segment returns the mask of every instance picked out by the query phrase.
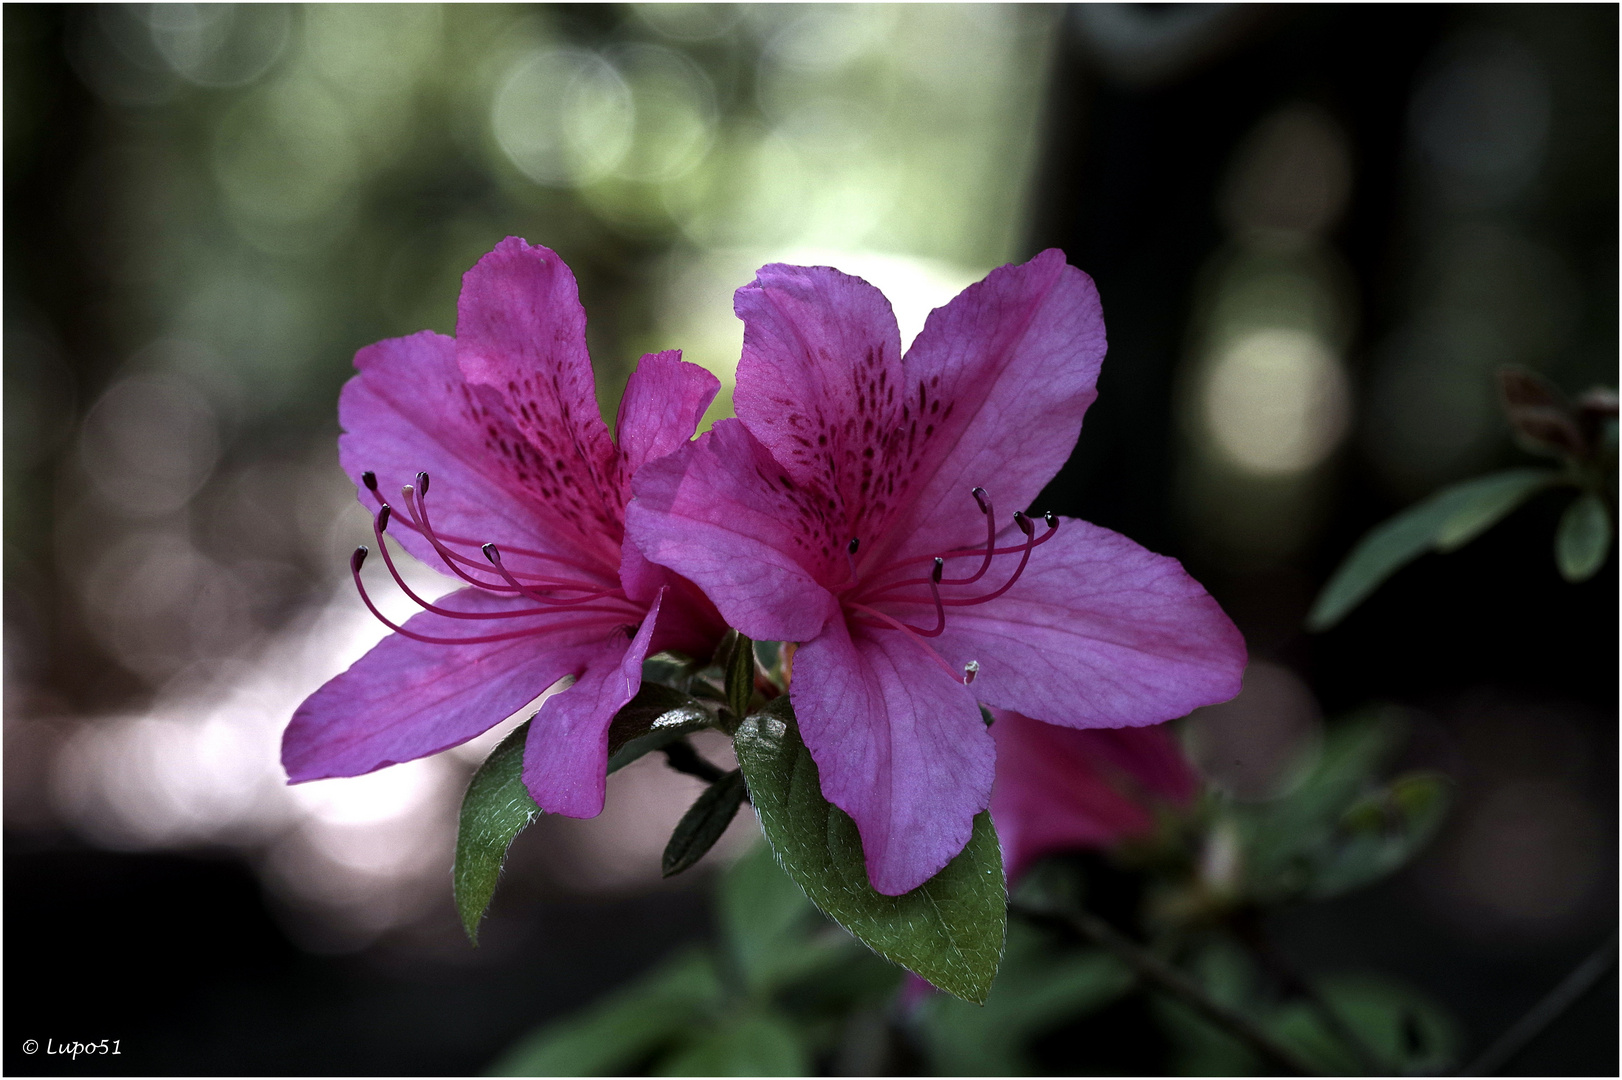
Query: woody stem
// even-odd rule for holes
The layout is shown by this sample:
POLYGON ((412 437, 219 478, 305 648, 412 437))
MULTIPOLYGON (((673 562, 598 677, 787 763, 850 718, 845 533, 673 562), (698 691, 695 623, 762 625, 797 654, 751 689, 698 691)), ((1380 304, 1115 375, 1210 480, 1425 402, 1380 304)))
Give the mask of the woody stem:
POLYGON ((1111 953, 1129 967, 1146 983, 1187 1006, 1247 1045, 1287 1074, 1303 1076, 1321 1075, 1317 1070, 1247 1016, 1209 996, 1205 990, 1171 965, 1122 934, 1107 922, 1084 910, 1060 911, 1034 908, 1016 904, 1010 906, 1010 912, 1034 921, 1061 926, 1111 953))

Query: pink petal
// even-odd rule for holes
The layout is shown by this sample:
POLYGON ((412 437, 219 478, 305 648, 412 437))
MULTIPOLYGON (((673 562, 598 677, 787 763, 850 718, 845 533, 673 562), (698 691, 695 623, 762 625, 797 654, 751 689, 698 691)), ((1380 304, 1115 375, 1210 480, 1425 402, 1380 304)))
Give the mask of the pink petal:
MULTIPOLYGON (((1195 708, 1230 699, 1238 693, 1247 654, 1243 638, 1214 600, 1171 558, 1155 555, 1119 534, 1082 521, 1063 519, 1057 536, 1033 551, 1027 571, 1006 595, 983 605, 948 608, 945 634, 936 639, 938 651, 956 666, 978 660, 980 672, 972 690, 986 703, 1067 727, 1145 726, 1185 715, 1195 708)), ((1002 582, 1012 556, 1000 556, 986 580, 989 587, 1002 582)))
POLYGON ((881 894, 901 895, 928 880, 960 852, 970 837, 974 815, 986 808, 992 784, 995 750, 970 691, 934 663, 915 641, 897 631, 847 628, 843 619, 833 619, 819 637, 802 645, 795 654, 791 696, 804 740, 819 768, 823 796, 852 816, 861 835, 870 882, 881 894))
POLYGON ((996 781, 991 798, 992 813, 1005 854, 1010 880, 1017 878, 1035 859, 1054 852, 1110 845, 1121 839, 1150 831, 1154 823, 1152 808, 1157 801, 1183 805, 1193 796, 1196 780, 1173 738, 1161 727, 1081 730, 1042 723, 1013 712, 994 710, 996 721, 991 730, 997 749, 996 781))
POLYGON ((828 557, 829 531, 819 508, 738 421, 722 421, 696 442, 641 469, 633 482, 636 497, 627 509, 627 533, 646 558, 691 580, 713 601, 729 624, 757 639, 802 641, 814 637, 839 607, 827 587, 848 573, 848 566, 834 566, 828 557))
POLYGON ((721 386, 718 379, 703 367, 681 361, 679 349, 645 355, 629 377, 616 420, 616 435, 627 479, 645 464, 675 451, 692 439, 700 421, 721 386))
MULTIPOLYGON (((626 499, 630 498, 630 479, 641 467, 686 445, 720 386, 715 376, 697 365, 681 362, 679 349, 644 356, 628 382, 619 410, 615 429, 620 449, 621 485, 626 499)), ((648 562, 628 539, 622 546, 620 580, 629 598, 644 603, 673 580, 669 572, 648 562)))
POLYGON ((570 526, 584 542, 595 547, 610 539, 613 561, 618 563, 622 504, 616 452, 597 403, 594 377, 585 341, 585 316, 572 272, 554 252, 509 236, 465 274, 458 309, 456 344, 458 360, 469 383, 492 387, 504 397, 509 414, 528 442, 500 451, 542 492, 553 515, 570 526))
POLYGON ((608 730, 614 715, 638 692, 644 662, 659 614, 662 593, 655 597, 634 640, 620 635, 602 643, 585 659, 575 684, 545 701, 533 722, 526 741, 522 777, 536 803, 546 812, 580 818, 593 817, 602 811, 605 794, 608 730))
MULTIPOLYGON (((299 707, 283 736, 283 763, 292 782, 358 775, 392 764, 412 760, 458 745, 507 718, 559 679, 579 671, 613 634, 625 637, 602 619, 562 612, 534 618, 459 620, 423 611, 405 624, 409 630, 438 637, 472 637, 542 626, 554 627, 551 633, 501 642, 469 645, 427 644, 396 634, 385 639, 343 673, 329 681, 299 707)), ((489 612, 527 606, 522 602, 467 588, 436 602, 442 607, 465 612, 489 612)))
POLYGON ((1050 248, 1025 264, 1001 267, 931 314, 905 358, 906 382, 929 437, 921 452, 913 498, 893 527, 904 540, 900 553, 978 543, 985 527, 969 492, 975 485, 987 489, 1003 521, 1011 511, 1026 509, 1069 457, 1077 441, 1085 412, 1097 396, 1096 383, 1107 344, 1098 293, 1089 275, 1065 264, 1063 252, 1050 248))
POLYGON ((838 541, 842 546, 855 536, 870 541, 881 531, 902 491, 896 490, 898 454, 893 444, 902 413, 899 333, 891 307, 880 291, 865 281, 826 267, 800 267, 775 264, 762 267, 753 283, 735 293, 735 310, 746 326, 734 400, 737 415, 796 482, 837 501, 829 516, 841 526, 838 541))
MULTIPOLYGON (((361 483, 361 473, 375 472, 381 497, 403 511, 400 486, 416 483, 416 473, 426 470, 432 479, 429 507, 434 528, 442 533, 544 550, 573 549, 573 536, 560 537, 538 493, 519 483, 487 445, 492 438, 516 444, 522 440, 498 395, 488 389, 467 386, 457 363, 454 341, 428 330, 409 337, 385 340, 358 351, 355 361, 359 374, 344 385, 338 412, 345 433, 339 439, 340 463, 355 483, 363 507, 375 514, 378 502, 361 483)), ((389 531, 415 557, 437 567, 443 564, 428 542, 401 524, 389 531)))
POLYGON ((1052 249, 1023 265, 1002 267, 932 314, 904 361, 896 361, 896 327, 887 302, 868 283, 827 268, 768 266, 736 296, 736 310, 745 323, 745 344, 735 397, 738 416, 797 480, 831 500, 830 523, 863 542, 865 559, 882 559, 975 543, 984 526, 970 489, 985 486, 1003 514, 1027 507, 1072 451, 1086 410, 1093 400, 1106 341, 1098 298, 1090 278, 1065 264, 1062 253, 1052 249))

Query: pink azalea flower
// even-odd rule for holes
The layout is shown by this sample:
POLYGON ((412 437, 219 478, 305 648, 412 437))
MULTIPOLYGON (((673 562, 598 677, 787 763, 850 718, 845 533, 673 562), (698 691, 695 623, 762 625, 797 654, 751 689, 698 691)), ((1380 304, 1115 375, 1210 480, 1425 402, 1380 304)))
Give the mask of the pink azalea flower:
MULTIPOLYGON (((427 331, 363 348, 340 399, 340 460, 364 503, 376 508, 375 542, 397 584, 425 609, 303 703, 284 734, 282 760, 292 782, 356 775, 447 749, 490 729, 565 676, 577 681, 542 704, 526 743, 523 778, 541 808, 576 817, 596 815, 603 804, 608 724, 639 687, 646 654, 669 648, 707 657, 725 629, 713 607, 691 583, 646 562, 624 538, 624 509, 637 468, 686 444, 719 385, 713 376, 670 351, 645 357, 629 381, 617 418, 617 447, 599 413, 575 278, 554 252, 508 237, 464 276, 455 340, 427 331), (467 586, 432 604, 410 594, 382 540, 385 529, 412 555, 454 575, 467 586)), ((356 585, 376 615, 358 574, 365 548, 352 561, 356 585)))
POLYGON ((1039 722, 1014 712, 993 709, 995 721, 991 731, 996 747, 996 777, 990 804, 1010 882, 1017 879, 1038 858, 1059 852, 1104 847, 1154 830, 1156 805, 1183 807, 1195 796, 1199 782, 1173 737, 1163 727, 1078 729, 1039 722))
POLYGON ((1027 507, 1070 455, 1095 389, 1106 337, 1092 281, 1051 249, 1025 265, 1002 267, 934 313, 904 359, 890 305, 875 287, 831 269, 768 265, 735 298, 746 331, 735 396, 738 418, 639 474, 626 526, 646 557, 697 582, 731 625, 751 637, 799 642, 790 693, 806 744, 819 766, 823 795, 852 816, 861 832, 870 880, 880 892, 900 895, 927 880, 964 846, 991 793, 995 748, 976 701, 1073 728, 1154 724, 1237 694, 1245 657, 1243 639, 1213 600, 1173 561, 1085 521, 996 517, 995 507, 1027 507))

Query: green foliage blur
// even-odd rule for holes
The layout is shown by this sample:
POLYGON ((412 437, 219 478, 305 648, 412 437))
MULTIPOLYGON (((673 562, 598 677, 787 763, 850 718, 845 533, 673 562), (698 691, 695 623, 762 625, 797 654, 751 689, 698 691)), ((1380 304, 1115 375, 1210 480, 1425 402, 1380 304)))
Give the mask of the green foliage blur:
MULTIPOLYGON (((1091 907, 1108 879, 1139 881, 1141 901, 1123 914, 1148 950, 1184 968, 1209 998, 1251 1017, 1280 1045, 1323 1074, 1433 1074, 1453 1066, 1461 1040, 1454 1021, 1423 993, 1375 972, 1356 970, 1307 981, 1286 967, 1262 926, 1267 912, 1370 885, 1404 866, 1436 832, 1451 800, 1448 781, 1426 770, 1386 775, 1409 734, 1401 710, 1377 709, 1330 724, 1324 740, 1291 763, 1286 787, 1266 800, 1237 801, 1213 788, 1191 811, 1163 817, 1158 833, 1085 858, 1059 857, 1042 861, 1017 884, 1001 968, 983 1004, 957 999, 889 965, 822 917, 763 843, 724 872, 716 899, 720 946, 675 955, 606 999, 534 1031, 492 1067, 497 1075, 752 1075, 849 1074, 1018 1075, 1090 1071, 1088 1046, 1048 1037, 1134 995, 1145 995, 1161 1036, 1156 1047, 1140 1047, 1133 1059, 1150 1072, 1158 1057, 1177 1075, 1246 1075, 1274 1064, 1152 983, 1140 980, 1122 956, 1033 915, 1091 907)), ((792 864, 797 852, 773 840, 778 859, 817 896, 818 872, 792 864)), ((937 933, 917 919, 887 926, 883 934, 924 940, 937 933)), ((828 912, 868 937, 836 904, 828 912)), ((881 935, 869 944, 889 952, 896 942, 881 935)))

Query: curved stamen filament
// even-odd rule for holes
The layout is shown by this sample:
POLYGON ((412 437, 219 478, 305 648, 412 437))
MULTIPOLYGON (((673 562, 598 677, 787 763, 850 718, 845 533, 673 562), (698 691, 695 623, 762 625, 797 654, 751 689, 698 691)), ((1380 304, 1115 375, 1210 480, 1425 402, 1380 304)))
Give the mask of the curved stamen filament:
POLYGON ((931 637, 939 636, 945 630, 945 615, 939 590, 939 586, 944 567, 944 559, 936 558, 934 568, 929 580, 929 584, 936 608, 937 624, 934 628, 929 630, 909 624, 904 624, 910 630, 922 636, 931 637))
POLYGON ((512 586, 524 595, 540 602, 559 607, 575 606, 602 599, 625 599, 623 591, 618 588, 593 592, 577 583, 563 586, 568 591, 587 591, 586 595, 570 599, 564 599, 548 596, 522 584, 503 565, 499 548, 493 543, 486 543, 482 549, 487 559, 512 586))
MULTIPOLYGON (((993 592, 979 597, 960 599, 944 602, 952 606, 964 606, 988 602, 1002 596, 1019 580, 1029 560, 1031 552, 1039 542, 1035 537, 1034 524, 1022 513, 1015 512, 1015 521, 1027 539, 1023 549, 1020 561, 1010 578, 999 588, 993 592)), ((1043 537, 1051 536, 1057 527, 1055 523, 1043 537)), ((938 606, 943 603, 937 595, 936 602, 938 606)))
MULTIPOLYGON (((537 597, 541 602, 550 604, 550 607, 527 608, 509 611, 485 612, 460 612, 441 607, 420 597, 407 583, 399 572, 384 541, 383 535, 390 521, 391 509, 386 502, 373 522, 374 536, 384 563, 396 584, 406 596, 425 610, 447 617, 468 620, 487 620, 547 614, 559 606, 573 606, 577 601, 557 602, 545 597, 537 597)), ((613 608, 597 608, 591 610, 611 613, 613 608)))
MULTIPOLYGON (((470 645, 491 643, 553 633, 564 630, 602 625, 606 621, 600 618, 553 623, 504 633, 458 638, 444 638, 427 635, 408 629, 390 620, 380 612, 368 594, 360 577, 360 568, 368 552, 366 546, 360 546, 351 557, 352 578, 364 604, 377 619, 393 631, 407 638, 429 644, 442 645, 470 645)), ((527 614, 524 612, 506 613, 513 615, 527 614)), ((610 611, 601 614, 618 614, 610 611)))
MULTIPOLYGON (((509 545, 506 550, 511 554, 551 561, 589 573, 600 574, 604 568, 584 563, 556 554, 509 545)), ((447 544, 460 544, 476 547, 480 546, 481 541, 447 533, 436 533, 437 538, 447 544)), ((375 473, 369 471, 362 473, 362 482, 380 504, 385 503, 379 491, 375 473)), ((418 521, 411 515, 408 503, 406 512, 396 512, 396 519, 411 529, 420 533, 424 531, 418 521)), ((476 567, 481 565, 473 558, 452 552, 453 557, 464 564, 476 567)), ((521 572, 515 575, 522 579, 532 576, 521 572)), ((419 472, 419 477, 428 475, 419 472)))
MULTIPOLYGON (((870 580, 909 566, 930 562, 937 557, 949 559, 986 555, 985 550, 978 548, 965 548, 946 551, 935 555, 916 556, 896 561, 869 575, 870 580)), ((1035 546, 1046 543, 1058 528, 1059 522, 1056 514, 1048 510, 1043 516, 1049 530, 1036 539, 1035 546)), ((1007 547, 998 547, 990 550, 991 555, 1017 554, 1024 550, 1024 544, 1007 547)), ((916 585, 925 583, 923 577, 881 586, 886 590, 904 585, 916 585)), ((953 585, 962 583, 954 580, 945 580, 944 584, 953 585)))
POLYGON ((963 683, 964 679, 926 642, 922 640, 915 629, 875 609, 859 603, 847 603, 847 607, 877 619, 889 627, 898 630, 914 639, 933 661, 955 681, 963 683))
POLYGON ((980 487, 975 487, 971 493, 985 518, 987 526, 987 538, 984 557, 980 567, 972 576, 962 579, 952 579, 941 583, 952 585, 967 585, 978 581, 989 569, 994 554, 995 540, 994 508, 987 493, 980 487))
MULTIPOLYGON (((947 606, 966 606, 985 602, 1002 595, 1021 575, 1029 557, 1030 551, 1051 539, 1058 529, 1058 518, 1050 512, 1044 516, 1049 529, 1041 535, 1033 538, 1034 526, 1026 515, 1016 512, 1015 522, 1026 536, 1026 542, 1018 546, 992 549, 994 555, 1021 554, 1021 561, 1012 578, 995 592, 978 597, 953 599, 948 597, 940 602, 947 606)), ((899 590, 929 583, 928 578, 913 578, 880 586, 867 594, 867 599, 888 598, 898 600, 902 598, 887 596, 899 590)), ((957 554, 972 554, 949 552, 935 558, 949 558, 957 554)), ((959 584, 950 579, 942 584, 959 584)))
MULTIPOLYGON (((521 591, 514 587, 497 582, 484 581, 474 577, 457 565, 458 561, 432 529, 426 511, 425 501, 420 493, 410 485, 404 485, 401 490, 407 506, 415 512, 419 532, 431 544, 450 570, 457 576, 478 587, 494 592, 521 591)), ((419 473, 419 478, 424 478, 427 474, 419 473)))

